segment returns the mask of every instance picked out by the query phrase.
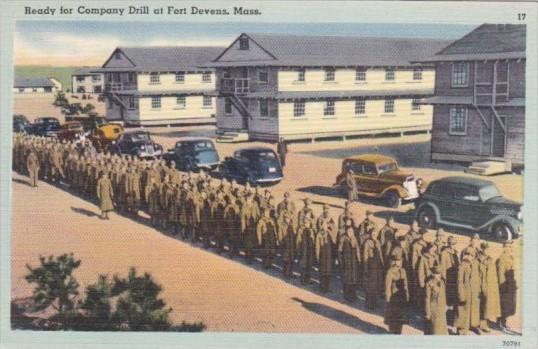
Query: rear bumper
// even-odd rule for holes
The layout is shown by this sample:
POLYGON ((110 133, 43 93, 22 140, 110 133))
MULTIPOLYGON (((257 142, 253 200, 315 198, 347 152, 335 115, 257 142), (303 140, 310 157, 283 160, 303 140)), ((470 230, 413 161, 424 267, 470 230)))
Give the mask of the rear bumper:
POLYGON ((283 178, 283 176, 278 176, 280 177, 268 178, 263 178, 255 179, 254 182, 256 184, 263 184, 276 183, 280 182, 283 178))

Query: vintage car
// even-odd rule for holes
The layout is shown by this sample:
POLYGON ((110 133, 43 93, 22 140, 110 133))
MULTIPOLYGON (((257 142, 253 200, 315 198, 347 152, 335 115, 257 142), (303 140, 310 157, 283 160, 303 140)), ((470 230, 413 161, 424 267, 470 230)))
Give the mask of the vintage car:
POLYGON ((38 136, 55 137, 57 132, 59 131, 61 127, 58 119, 54 117, 40 117, 35 119, 33 123, 29 124, 27 128, 27 133, 38 136))
POLYGON ((122 133, 108 148, 109 151, 116 154, 122 154, 131 155, 146 159, 149 158, 160 158, 163 154, 163 147, 152 140, 148 131, 142 130, 131 131, 122 133))
POLYGON ((522 234, 522 225, 523 221, 522 210, 522 204, 503 197, 494 183, 490 181, 470 177, 454 176, 432 181, 416 203, 416 219, 422 227, 435 228, 439 225, 467 229, 473 231, 493 234, 495 238, 502 241, 518 237, 522 234))
POLYGON ((217 168, 219 164, 219 156, 212 140, 208 138, 198 137, 185 137, 179 139, 176 143, 174 148, 168 150, 168 152, 163 155, 164 160, 169 164, 173 160, 177 169, 183 171, 198 171, 201 169, 211 171, 217 168))
POLYGON ((62 125, 60 130, 56 134, 57 138, 61 141, 81 141, 84 136, 84 130, 81 123, 76 121, 69 121, 62 125))
POLYGON ((109 123, 96 127, 89 132, 87 136, 92 143, 95 148, 99 151, 105 151, 109 149, 111 145, 115 142, 124 131, 122 125, 115 123, 109 123))
POLYGON ((26 132, 28 127, 29 123, 28 119, 23 115, 21 114, 15 114, 17 115, 13 115, 13 132, 20 133, 26 132))
POLYGON ((223 178, 234 179, 239 183, 249 183, 252 185, 269 185, 276 184, 283 179, 283 172, 278 158, 276 154, 271 148, 261 147, 242 148, 234 152, 233 157, 226 157, 219 167, 219 172, 223 178))
POLYGON ((70 115, 66 115, 65 118, 66 122, 72 121, 76 121, 80 122, 83 128, 86 133, 90 132, 97 128, 102 126, 108 123, 106 117, 98 115, 94 112, 92 113, 86 114, 70 115))
POLYGON ((400 170, 397 163, 393 158, 379 154, 364 154, 343 159, 341 173, 337 176, 335 186, 339 188, 342 192, 347 193, 349 189, 347 183, 347 175, 350 169, 354 177, 359 196, 362 196, 384 200, 389 207, 397 208, 404 202, 409 202, 414 200, 419 197, 419 192, 422 181, 421 179, 416 179, 414 175, 400 170))

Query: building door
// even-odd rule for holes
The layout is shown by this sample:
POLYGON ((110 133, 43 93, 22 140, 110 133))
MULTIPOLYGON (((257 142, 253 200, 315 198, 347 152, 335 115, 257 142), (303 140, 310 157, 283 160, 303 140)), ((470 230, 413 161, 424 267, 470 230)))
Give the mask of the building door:
MULTIPOLYGON (((504 157, 505 154, 506 138, 505 132, 496 117, 493 117, 492 122, 493 127, 492 128, 492 155, 495 157, 504 157)), ((502 116, 500 118, 503 124, 506 125, 506 117, 502 116)))

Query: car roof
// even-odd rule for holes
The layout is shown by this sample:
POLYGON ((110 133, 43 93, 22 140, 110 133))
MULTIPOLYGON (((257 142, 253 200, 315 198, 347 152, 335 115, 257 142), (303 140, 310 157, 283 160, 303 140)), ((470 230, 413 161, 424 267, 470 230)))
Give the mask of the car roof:
POLYGON ((348 157, 344 160, 355 160, 353 161, 359 160, 367 162, 380 163, 394 162, 397 161, 393 158, 385 155, 379 154, 360 154, 362 155, 357 155, 349 157, 348 157))
POLYGON ((145 130, 127 130, 129 131, 125 131, 124 134, 128 135, 135 134, 141 134, 139 133, 149 134, 149 131, 145 130))
POLYGON ((435 180, 434 182, 439 183, 447 183, 460 184, 464 184, 477 187, 483 187, 488 186, 494 184, 492 181, 476 178, 464 176, 451 176, 435 180))
POLYGON ((176 144, 182 142, 186 142, 203 141, 211 141, 212 143, 212 139, 207 137, 180 137, 176 142, 176 144))
POLYGON ((249 152, 254 151, 269 151, 273 152, 273 149, 268 147, 256 146, 252 146, 254 147, 251 147, 241 148, 236 151, 241 151, 241 152, 245 151, 249 152))

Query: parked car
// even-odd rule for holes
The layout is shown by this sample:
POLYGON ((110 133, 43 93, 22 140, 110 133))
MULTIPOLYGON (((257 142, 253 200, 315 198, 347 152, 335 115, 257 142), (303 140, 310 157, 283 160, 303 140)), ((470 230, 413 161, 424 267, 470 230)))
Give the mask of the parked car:
POLYGON ((17 115, 13 115, 13 132, 22 133, 22 132, 26 132, 28 127, 29 123, 28 119, 23 115, 21 114, 15 114, 17 115))
POLYGON ((56 135, 60 141, 81 141, 84 135, 84 130, 81 123, 77 121, 71 121, 61 125, 61 129, 56 133, 56 135))
POLYGON ((67 115, 65 117, 66 122, 73 121, 77 121, 81 123, 83 128, 86 133, 90 132, 99 127, 108 123, 106 117, 97 115, 96 113, 91 113, 89 114, 67 115))
POLYGON ((28 133, 39 136, 51 137, 55 137, 57 132, 59 131, 61 127, 58 119, 54 117, 40 117, 36 119, 35 118, 34 122, 28 125, 28 133))
POLYGON ((174 148, 167 150, 169 151, 162 156, 168 164, 173 160, 177 169, 183 171, 198 171, 201 169, 211 171, 217 168, 219 163, 219 156, 212 140, 208 138, 198 137, 185 137, 179 139, 176 143, 174 148))
POLYGON ((114 143, 124 131, 123 126, 119 124, 115 123, 108 123, 96 127, 88 133, 87 137, 92 143, 95 148, 99 151, 104 151, 109 150, 114 143))
POLYGON ((342 192, 347 193, 348 189, 346 177, 350 169, 353 173, 359 195, 372 198, 384 200, 389 207, 397 208, 404 202, 411 202, 419 197, 419 191, 422 184, 422 179, 416 179, 414 175, 400 170, 396 160, 388 156, 377 154, 365 154, 351 157, 343 159, 341 172, 336 178, 335 186, 339 187, 342 192))
POLYGON ((132 155, 142 158, 160 158, 163 154, 163 147, 152 140, 148 131, 140 130, 136 130, 134 131, 124 132, 110 145, 109 149, 112 153, 132 155))
POLYGON ((438 224, 458 228, 463 228, 474 231, 492 233, 498 240, 508 240, 522 235, 523 227, 522 204, 503 197, 495 184, 491 181, 469 177, 455 176, 440 179, 431 182, 416 204, 416 217, 421 226, 429 228, 436 228, 438 224))
POLYGON ((276 154, 271 148, 261 147, 253 147, 240 149, 234 152, 233 157, 226 157, 219 167, 220 174, 223 178, 234 179, 240 183, 250 183, 251 185, 276 184, 283 179, 283 172, 278 158, 276 154))

